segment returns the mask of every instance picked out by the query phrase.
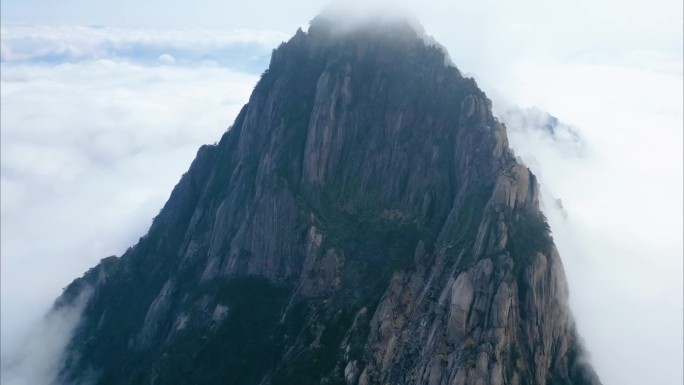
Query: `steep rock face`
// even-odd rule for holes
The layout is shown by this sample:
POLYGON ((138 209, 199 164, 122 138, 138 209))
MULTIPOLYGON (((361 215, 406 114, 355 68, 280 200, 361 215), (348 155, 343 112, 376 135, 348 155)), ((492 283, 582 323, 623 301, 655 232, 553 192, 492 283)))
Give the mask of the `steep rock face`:
POLYGON ((509 151, 504 127, 492 115, 490 102, 471 79, 463 78, 455 67, 446 66, 442 50, 426 45, 408 25, 399 21, 336 33, 326 18, 318 17, 306 33, 301 31, 274 51, 271 63, 233 125, 216 146, 203 146, 146 235, 121 258, 108 258, 68 288, 57 303, 68 303, 85 286, 94 291, 70 346, 60 379, 67 384, 87 380, 99 384, 229 383, 234 384, 306 384, 310 383, 463 385, 600 384, 590 367, 582 361, 582 351, 566 304, 567 292, 562 265, 539 209, 537 180, 509 151))

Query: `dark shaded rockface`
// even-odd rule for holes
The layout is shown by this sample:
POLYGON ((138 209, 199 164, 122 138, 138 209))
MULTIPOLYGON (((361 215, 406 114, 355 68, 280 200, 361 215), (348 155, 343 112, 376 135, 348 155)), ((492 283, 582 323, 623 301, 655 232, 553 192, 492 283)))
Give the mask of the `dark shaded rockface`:
POLYGON ((426 45, 408 25, 398 22, 334 33, 326 19, 317 18, 306 33, 301 31, 274 51, 271 63, 232 127, 215 146, 203 146, 146 235, 120 258, 109 257, 68 287, 55 306, 66 304, 86 286, 94 290, 72 342, 60 377, 63 383, 132 384, 458 384, 462 385, 599 384, 591 368, 581 361, 582 351, 566 304, 567 290, 562 266, 538 204, 538 188, 534 175, 516 161, 507 144, 505 127, 492 117, 490 102, 471 79, 463 78, 455 67, 446 67, 443 51, 426 45))

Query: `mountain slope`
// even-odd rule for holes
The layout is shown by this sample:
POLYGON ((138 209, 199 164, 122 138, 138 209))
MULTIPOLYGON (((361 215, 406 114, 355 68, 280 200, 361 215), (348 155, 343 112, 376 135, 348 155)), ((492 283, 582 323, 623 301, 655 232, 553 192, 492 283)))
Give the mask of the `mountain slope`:
POLYGON ((491 114, 491 104, 472 79, 464 78, 448 61, 441 49, 427 45, 406 22, 396 21, 339 30, 331 20, 318 16, 307 33, 301 31, 273 52, 271 63, 233 125, 216 146, 203 146, 145 236, 120 258, 108 257, 67 288, 54 307, 66 306, 86 288, 93 292, 68 351, 59 379, 65 383, 130 384, 335 384, 599 384, 594 372, 581 358, 581 349, 567 306, 567 290, 562 265, 539 207, 537 179, 509 151, 505 129, 491 114))

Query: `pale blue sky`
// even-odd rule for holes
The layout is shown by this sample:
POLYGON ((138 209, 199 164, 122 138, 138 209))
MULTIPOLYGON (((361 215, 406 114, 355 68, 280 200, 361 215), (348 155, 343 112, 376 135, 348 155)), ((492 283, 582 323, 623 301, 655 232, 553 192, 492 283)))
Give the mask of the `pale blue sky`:
POLYGON ((306 0, 295 0, 285 3, 270 1, 231 1, 209 0, 192 3, 185 1, 171 0, 165 1, 155 0, 142 2, 131 0, 106 0, 96 1, 74 0, 4 0, 2 4, 2 21, 41 23, 61 23, 90 25, 166 27, 194 26, 262 29, 266 28, 291 29, 305 24, 321 7, 321 2, 306 0))

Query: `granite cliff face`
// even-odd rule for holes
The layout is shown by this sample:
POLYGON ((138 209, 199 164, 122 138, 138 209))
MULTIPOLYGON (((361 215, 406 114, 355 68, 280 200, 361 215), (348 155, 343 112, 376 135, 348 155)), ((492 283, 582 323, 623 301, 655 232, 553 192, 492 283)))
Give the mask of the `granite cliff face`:
POLYGON ((317 17, 307 33, 301 31, 273 52, 271 63, 233 125, 215 146, 203 146, 145 236, 122 256, 106 258, 65 290, 55 306, 65 306, 86 288, 93 291, 66 357, 59 381, 66 383, 127 384, 406 384, 447 385, 600 384, 591 367, 582 360, 582 351, 567 305, 567 287, 560 259, 539 208, 537 180, 516 158, 508 147, 505 127, 492 116, 490 102, 472 79, 462 77, 456 67, 446 65, 443 50, 425 44, 408 24, 398 21, 338 31, 327 18, 317 17))

